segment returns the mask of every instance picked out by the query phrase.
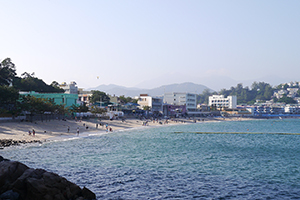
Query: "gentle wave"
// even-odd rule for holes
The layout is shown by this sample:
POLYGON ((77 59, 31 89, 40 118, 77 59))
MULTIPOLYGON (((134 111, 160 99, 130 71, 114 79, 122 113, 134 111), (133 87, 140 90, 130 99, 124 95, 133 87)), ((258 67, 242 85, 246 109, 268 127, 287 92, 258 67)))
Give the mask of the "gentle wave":
POLYGON ((63 176, 82 187, 84 186, 96 193, 98 199, 249 199, 296 199, 300 197, 300 136, 300 120, 289 119, 279 121, 273 120, 263 120, 228 122, 210 123, 199 123, 169 126, 147 127, 111 132, 82 133, 79 137, 75 136, 37 145, 27 145, 23 148, 8 148, 1 151, 2 156, 22 162, 33 168, 43 168, 63 176))

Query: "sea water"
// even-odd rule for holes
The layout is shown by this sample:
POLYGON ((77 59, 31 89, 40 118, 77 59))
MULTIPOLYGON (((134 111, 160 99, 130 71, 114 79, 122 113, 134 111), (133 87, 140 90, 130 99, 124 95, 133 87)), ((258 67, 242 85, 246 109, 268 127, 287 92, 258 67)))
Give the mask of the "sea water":
POLYGON ((75 138, 69 140, 6 148, 0 152, 3 157, 22 162, 30 167, 41 168, 54 172, 83 187, 84 186, 95 192, 97 199, 300 199, 300 119, 266 120, 207 122, 201 122, 190 124, 166 126, 138 129, 132 129, 106 134, 75 138))

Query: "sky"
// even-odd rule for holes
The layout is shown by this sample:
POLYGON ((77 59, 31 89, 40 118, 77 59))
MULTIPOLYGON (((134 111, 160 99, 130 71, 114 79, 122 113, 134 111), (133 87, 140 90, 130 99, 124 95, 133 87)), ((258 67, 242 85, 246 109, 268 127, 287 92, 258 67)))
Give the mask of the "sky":
POLYGON ((24 72, 32 73, 49 84, 53 81, 61 83, 75 81, 80 88, 89 88, 104 84, 114 84, 128 87, 151 88, 165 84, 181 83, 191 81, 198 84, 202 84, 217 90, 235 82, 245 84, 251 80, 264 81, 270 81, 272 85, 278 84, 282 81, 300 81, 300 0, 283 1, 275 0, 253 0, 249 1, 235 0, 142 0, 88 0, 84 1, 70 0, 28 0, 24 1, 14 0, 0 0, 1 9, 0 14, 1 29, 0 34, 0 60, 10 57, 16 66, 18 77, 24 72))

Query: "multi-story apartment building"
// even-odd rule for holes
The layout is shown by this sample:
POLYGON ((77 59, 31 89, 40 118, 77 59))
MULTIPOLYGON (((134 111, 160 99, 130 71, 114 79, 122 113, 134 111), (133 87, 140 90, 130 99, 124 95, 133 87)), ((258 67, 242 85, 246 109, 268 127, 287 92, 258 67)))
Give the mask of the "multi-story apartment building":
POLYGON ((92 97, 92 92, 90 91, 83 91, 83 89, 79 89, 78 92, 78 100, 80 103, 81 104, 90 105, 91 95, 92 97))
POLYGON ((236 108, 237 104, 237 97, 235 96, 229 96, 225 98, 224 95, 213 95, 209 97, 209 106, 214 106, 218 108, 236 108))
POLYGON ((163 110, 163 98, 157 97, 152 97, 147 94, 140 94, 139 98, 137 103, 139 104, 141 109, 142 109, 146 106, 148 106, 150 107, 152 112, 156 113, 160 112, 161 114, 163 110))
POLYGON ((196 104, 196 94, 188 93, 177 92, 174 92, 170 93, 165 93, 164 96, 164 102, 165 104, 176 105, 184 105, 186 106, 186 110, 187 114, 188 114, 192 112, 196 112, 197 111, 196 104))
POLYGON ((78 94, 78 87, 75 85, 77 85, 76 82, 72 81, 74 82, 70 82, 70 84, 68 84, 65 82, 64 82, 60 85, 58 86, 63 89, 64 89, 66 94, 78 94))

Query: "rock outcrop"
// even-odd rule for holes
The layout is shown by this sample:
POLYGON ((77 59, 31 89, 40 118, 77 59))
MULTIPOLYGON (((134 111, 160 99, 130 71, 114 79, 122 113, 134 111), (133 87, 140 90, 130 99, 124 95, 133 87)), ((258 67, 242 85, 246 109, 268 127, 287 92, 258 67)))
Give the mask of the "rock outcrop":
POLYGON ((30 168, 23 164, 19 162, 15 161, 11 161, 0 156, 0 200, 8 199, 15 200, 23 199, 26 200, 43 200, 41 199, 50 200, 85 200, 96 199, 95 194, 85 187, 82 189, 75 184, 70 182, 64 178, 54 173, 46 171, 42 169, 36 169, 30 168))
POLYGON ((7 139, 4 139, 0 140, 0 149, 4 149, 2 148, 7 147, 14 145, 17 145, 29 143, 43 143, 39 140, 33 140, 29 141, 23 140, 17 140, 7 139))

